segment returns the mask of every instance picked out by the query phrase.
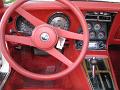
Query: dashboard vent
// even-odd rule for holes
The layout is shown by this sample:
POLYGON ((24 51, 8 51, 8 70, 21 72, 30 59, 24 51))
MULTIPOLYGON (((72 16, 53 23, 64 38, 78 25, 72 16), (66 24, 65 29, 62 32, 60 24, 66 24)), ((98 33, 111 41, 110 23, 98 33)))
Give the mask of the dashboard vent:
POLYGON ((97 21, 98 20, 98 16, 96 15, 86 15, 86 20, 88 20, 97 21))

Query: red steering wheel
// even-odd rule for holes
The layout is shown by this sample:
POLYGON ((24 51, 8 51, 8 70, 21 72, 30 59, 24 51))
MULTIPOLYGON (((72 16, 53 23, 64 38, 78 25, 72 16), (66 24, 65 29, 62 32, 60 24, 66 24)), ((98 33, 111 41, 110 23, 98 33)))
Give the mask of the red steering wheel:
POLYGON ((17 71, 19 73, 27 77, 38 80, 53 80, 64 76, 68 74, 72 71, 81 63, 84 58, 88 47, 89 35, 89 34, 86 21, 84 17, 84 16, 80 10, 73 5, 72 4, 72 3, 67 0, 57 0, 60 2, 68 6, 74 12, 78 19, 81 24, 81 25, 83 29, 83 34, 79 34, 72 32, 64 30, 51 26, 35 17, 26 11, 21 7, 19 6, 21 5, 27 1, 30 1, 28 0, 17 0, 14 4, 9 7, 4 14, 2 19, 1 21, 0 30, 1 28, 0 33, 1 49, 2 53, 6 59, 9 63, 11 67, 17 71), (55 74, 47 75, 37 74, 29 71, 25 69, 15 62, 11 56, 10 55, 6 46, 6 41, 18 43, 35 47, 39 49, 41 49, 45 51, 59 60, 66 65, 67 65, 67 68, 64 70, 60 72, 55 74), (28 37, 22 36, 13 35, 9 35, 5 34, 5 33, 7 22, 10 16, 15 10, 20 14, 22 13, 22 15, 26 17, 26 19, 30 21, 35 27, 34 31, 32 32, 32 36, 28 37), (59 37, 63 37, 75 40, 83 40, 84 43, 80 54, 76 60, 77 61, 73 62, 71 61, 56 49, 54 48, 57 43, 59 37))

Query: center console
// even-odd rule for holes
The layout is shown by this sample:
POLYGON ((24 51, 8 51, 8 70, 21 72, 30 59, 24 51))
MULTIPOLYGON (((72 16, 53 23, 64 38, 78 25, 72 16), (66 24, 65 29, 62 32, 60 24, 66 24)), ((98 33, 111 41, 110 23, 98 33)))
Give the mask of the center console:
MULTIPOLYGON (((116 90, 113 78, 112 70, 110 66, 110 60, 106 57, 107 58, 103 57, 99 58, 94 56, 95 55, 91 54, 88 57, 87 55, 83 63, 83 66, 85 70, 88 80, 89 84, 92 89, 93 90, 116 90)), ((109 33, 110 27, 112 23, 113 19, 115 15, 115 13, 103 12, 88 12, 86 15, 86 20, 88 25, 89 35, 90 33, 89 40, 90 38, 89 43, 89 47, 88 45, 89 50, 87 51, 94 51, 98 52, 102 50, 107 52, 107 40, 109 33)), ((81 49, 83 45, 83 41, 75 41, 75 46, 77 50, 81 50, 81 49)), ((81 26, 78 30, 78 33, 82 34, 83 32, 81 26)))
POLYGON ((83 64, 85 70, 89 80, 89 83, 92 89, 95 90, 115 90, 114 82, 112 78, 111 70, 109 64, 109 60, 104 58, 105 59, 101 58, 89 57, 87 58, 86 58, 83 64))

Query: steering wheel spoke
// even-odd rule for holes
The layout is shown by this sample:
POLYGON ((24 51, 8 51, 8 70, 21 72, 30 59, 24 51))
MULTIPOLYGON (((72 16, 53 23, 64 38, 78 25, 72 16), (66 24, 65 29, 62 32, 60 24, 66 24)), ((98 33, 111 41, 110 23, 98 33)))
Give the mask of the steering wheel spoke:
POLYGON ((68 31, 58 28, 57 28, 56 32, 57 30, 59 37, 62 37, 76 40, 84 40, 84 38, 83 34, 80 34, 68 31))
POLYGON ((5 40, 11 42, 18 43, 30 46, 34 46, 33 41, 32 43, 31 37, 18 36, 14 35, 5 35, 5 40))
POLYGON ((36 27, 37 26, 44 24, 46 24, 46 23, 34 16, 22 8, 20 7, 16 9, 16 12, 26 19, 27 20, 36 27))
POLYGON ((71 67, 73 64, 73 62, 72 62, 66 57, 56 49, 54 47, 53 49, 46 51, 48 53, 56 58, 69 67, 71 67))

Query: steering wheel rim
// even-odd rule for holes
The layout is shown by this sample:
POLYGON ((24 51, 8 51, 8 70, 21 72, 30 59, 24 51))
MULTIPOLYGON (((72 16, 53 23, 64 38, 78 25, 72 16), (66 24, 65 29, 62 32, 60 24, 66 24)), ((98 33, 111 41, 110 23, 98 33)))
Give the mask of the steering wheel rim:
MULTIPOLYGON (((9 7, 4 14, 2 20, 1 19, 0 29, 1 27, 0 33, 1 49, 1 51, 3 55, 9 63, 11 67, 17 71, 19 73, 29 78, 31 78, 37 80, 54 80, 64 76, 68 74, 74 70, 82 61, 84 58, 87 51, 88 44, 89 38, 89 34, 86 21, 83 14, 82 13, 82 12, 73 5, 67 0, 56 0, 58 1, 70 7, 70 8, 74 13, 77 17, 79 21, 80 22, 83 29, 83 35, 84 33, 83 42, 84 40, 83 46, 81 50, 81 52, 77 59, 76 60, 73 64, 74 65, 70 65, 70 67, 66 69, 65 70, 55 74, 49 75, 43 75, 34 73, 27 70, 22 67, 15 62, 10 55, 7 49, 6 44, 5 42, 7 37, 5 36, 5 32, 7 21, 14 10, 18 8, 21 5, 27 1, 29 0, 19 0, 19 1, 17 0, 14 4, 9 7)), ((47 27, 43 25, 41 27, 40 25, 40 29, 42 27, 47 27)), ((34 37, 36 34, 32 36, 35 40, 36 38, 34 37)), ((46 51, 49 52, 49 50, 46 51)), ((51 28, 53 28, 52 26, 51 28)))

